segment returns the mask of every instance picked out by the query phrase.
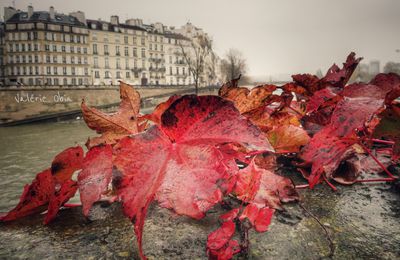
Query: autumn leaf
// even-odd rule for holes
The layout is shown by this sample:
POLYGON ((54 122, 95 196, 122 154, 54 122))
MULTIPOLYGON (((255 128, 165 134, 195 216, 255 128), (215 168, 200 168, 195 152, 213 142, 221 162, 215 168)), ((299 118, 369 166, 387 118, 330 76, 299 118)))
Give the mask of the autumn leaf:
POLYGON ((149 120, 155 123, 156 124, 160 124, 161 122, 161 116, 168 108, 172 103, 180 97, 179 95, 174 95, 170 97, 169 98, 168 100, 157 105, 151 114, 148 114, 141 117, 141 118, 149 120))
POLYGON ((246 168, 240 170, 237 176, 237 180, 234 192, 240 200, 248 203, 252 203, 256 205, 260 208, 269 207, 277 209, 282 209, 281 202, 298 201, 299 196, 290 179, 278 175, 269 170, 258 167, 253 160, 246 168))
POLYGON ((114 144, 121 138, 130 134, 134 134, 139 133, 138 124, 143 122, 138 122, 139 111, 140 107, 140 95, 133 87, 121 81, 120 82, 120 92, 121 102, 118 111, 112 114, 108 114, 87 106, 83 100, 81 106, 83 117, 88 127, 96 131, 98 133, 102 136, 89 139, 86 145, 90 148, 100 144, 114 144))
POLYGON ((358 141, 355 135, 357 130, 364 129, 365 125, 371 120, 373 116, 381 110, 384 104, 384 100, 380 99, 360 97, 352 98, 346 97, 338 103, 332 115, 330 124, 326 126, 319 132, 312 137, 309 144, 307 144, 300 155, 303 160, 312 164, 312 171, 308 179, 311 188, 320 181, 323 173, 325 173, 325 177, 330 179, 342 160, 348 159, 353 153, 350 147, 358 141))
POLYGON ((246 219, 248 219, 251 224, 257 232, 263 232, 267 231, 272 219, 275 210, 268 207, 263 207, 259 208, 256 204, 250 203, 245 208, 239 218, 242 222, 246 219))
POLYGON ((276 153, 292 153, 299 152, 300 148, 305 145, 309 142, 310 138, 304 129, 300 127, 292 125, 285 126, 281 126, 276 128, 272 130, 267 133, 268 138, 271 144, 274 148, 276 153))
POLYGON ((263 105, 265 100, 276 90, 276 85, 261 85, 251 89, 251 90, 245 87, 237 87, 232 83, 228 83, 229 87, 222 86, 220 92, 220 96, 224 98, 233 102, 238 110, 243 114, 250 111, 263 105))
POLYGON ((79 146, 69 148, 57 155, 53 161, 51 167, 39 173, 30 185, 25 185, 24 190, 16 207, 0 218, 0 221, 10 221, 47 210, 48 211, 44 221, 45 225, 49 223, 55 218, 60 207, 72 197, 73 197, 77 189, 76 182, 70 179, 73 173, 81 168, 83 157, 83 149, 79 146))
POLYGON ((109 145, 103 145, 101 146, 97 146, 88 151, 85 157, 83 162, 82 169, 78 176, 78 182, 80 197, 82 203, 83 209, 83 215, 88 216, 90 208, 91 208, 94 202, 98 201, 101 197, 107 190, 108 186, 111 182, 112 174, 112 147, 109 145))
POLYGON ((156 125, 142 133, 122 139, 114 148, 114 171, 113 183, 123 203, 124 213, 133 220, 141 257, 145 258, 142 249, 142 234, 145 216, 148 206, 153 200, 157 200, 162 207, 171 209, 178 214, 187 216, 197 219, 204 217, 205 212, 221 200, 223 195, 230 192, 234 185, 237 168, 235 161, 230 158, 226 158, 222 152, 216 148, 218 144, 230 142, 238 143, 252 150, 272 151, 273 149, 258 128, 253 125, 239 113, 232 103, 215 96, 191 96, 180 97, 161 116, 161 125, 156 125))

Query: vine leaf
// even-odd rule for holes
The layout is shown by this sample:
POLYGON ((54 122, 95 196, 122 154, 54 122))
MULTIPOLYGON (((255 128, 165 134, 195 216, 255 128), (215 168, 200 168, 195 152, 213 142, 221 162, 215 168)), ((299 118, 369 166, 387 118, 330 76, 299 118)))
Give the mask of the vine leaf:
POLYGON ((25 185, 24 190, 16 207, 4 215, 0 217, 0 221, 10 221, 33 214, 43 212, 47 209, 48 211, 44 221, 45 224, 50 223, 56 216, 60 207, 72 197, 73 197, 77 189, 76 181, 70 180, 73 173, 81 168, 83 157, 83 149, 79 146, 69 148, 57 155, 53 161, 51 167, 39 173, 30 185, 25 185))
POLYGON ((148 206, 153 200, 157 200, 162 207, 171 209, 178 214, 187 216, 197 219, 204 217, 206 211, 222 200, 223 195, 229 193, 234 186, 236 173, 238 169, 234 160, 216 148, 218 144, 229 142, 239 143, 249 149, 265 151, 274 151, 269 143, 257 127, 253 125, 239 113, 232 103, 215 96, 196 96, 192 95, 182 97, 175 101, 163 114, 161 118, 161 125, 151 127, 145 132, 122 139, 114 148, 114 171, 113 183, 123 203, 124 212, 133 222, 141 257, 145 258, 142 249, 142 234, 145 217, 148 206))
POLYGON ((101 146, 97 146, 88 151, 84 159, 82 169, 78 176, 78 182, 80 197, 82 203, 83 209, 83 215, 88 216, 90 208, 91 208, 94 202, 98 201, 101 197, 107 190, 108 186, 111 182, 112 174, 112 149, 111 145, 105 145, 101 146))
POLYGON ((157 105, 151 114, 143 115, 141 118, 149 120, 155 123, 156 124, 161 124, 161 116, 168 108, 174 101, 181 97, 182 96, 176 95, 170 96, 168 100, 157 105))
POLYGON ((125 136, 138 133, 142 122, 138 120, 140 105, 140 94, 131 86, 121 81, 120 82, 120 96, 121 100, 118 111, 115 113, 109 114, 102 112, 95 108, 89 108, 83 99, 81 106, 83 117, 88 127, 96 131, 97 133, 102 134, 100 137, 96 137, 89 139, 86 145, 89 148, 93 147, 100 144, 115 144, 120 139, 125 136))
POLYGON ((261 208, 268 207, 278 209, 282 209, 281 202, 299 201, 299 196, 293 184, 290 179, 278 175, 269 170, 260 167, 256 165, 255 160, 254 160, 245 168, 240 170, 237 176, 237 180, 234 192, 238 198, 245 202, 254 204, 261 208))

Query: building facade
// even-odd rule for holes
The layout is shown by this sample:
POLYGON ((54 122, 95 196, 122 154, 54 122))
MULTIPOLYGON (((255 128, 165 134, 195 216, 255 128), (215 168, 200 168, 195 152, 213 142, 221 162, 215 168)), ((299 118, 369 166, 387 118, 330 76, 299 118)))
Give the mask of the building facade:
POLYGON ((6 60, 5 65, 5 85, 56 86, 63 85, 91 85, 90 75, 88 33, 85 23, 70 15, 59 14, 55 12, 54 8, 51 6, 49 12, 34 12, 32 6, 28 6, 28 12, 18 11, 12 8, 5 9, 5 27, 4 31, 5 43, 3 58, 6 60))
MULTIPOLYGON (((190 54, 190 46, 198 34, 207 35, 200 29, 188 24, 180 29, 165 26, 161 23, 143 24, 142 19, 128 19, 124 23, 119 21, 119 16, 111 16, 110 21, 94 20, 86 19, 84 13, 79 11, 67 15, 55 12, 54 8, 50 7, 49 11, 34 11, 31 5, 26 12, 9 7, 4 8, 4 24, 0 24, 0 85, 59 86, 119 85, 118 81, 122 80, 134 85, 192 85, 194 81, 187 64, 182 54, 183 49, 190 54)), ((202 84, 209 84, 213 83, 208 76, 208 69, 212 63, 207 61, 207 70, 202 77, 202 84)), ((218 57, 213 53, 213 57, 218 57)))

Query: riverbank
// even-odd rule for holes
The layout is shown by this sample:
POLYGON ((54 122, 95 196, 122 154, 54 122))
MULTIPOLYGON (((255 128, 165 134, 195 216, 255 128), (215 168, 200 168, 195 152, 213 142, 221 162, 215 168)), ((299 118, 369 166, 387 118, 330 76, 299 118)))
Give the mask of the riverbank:
MULTIPOLYGON (((100 108, 114 110, 119 104, 119 88, 115 86, 108 87, 84 88, 81 87, 77 88, 10 88, 0 90, 0 126, 5 126, 28 123, 39 121, 65 119, 73 118, 80 115, 80 106, 82 99, 85 99, 88 105, 100 108)), ((142 107, 145 108, 153 106, 174 94, 190 94, 195 92, 193 86, 180 86, 156 87, 153 86, 149 87, 136 87, 142 98, 142 107)), ((217 94, 218 86, 211 86, 200 88, 200 94, 217 94)))

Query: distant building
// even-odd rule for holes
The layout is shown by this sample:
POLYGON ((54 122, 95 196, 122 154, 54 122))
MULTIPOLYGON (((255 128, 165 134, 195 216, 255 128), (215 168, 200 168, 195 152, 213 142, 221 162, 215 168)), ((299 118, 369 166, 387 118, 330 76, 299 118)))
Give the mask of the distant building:
MULTIPOLYGON (((4 24, 0 24, 0 84, 9 85, 54 86, 91 85, 117 85, 120 79, 134 85, 187 85, 195 83, 182 54, 182 48, 190 53, 191 43, 196 41, 196 37, 203 36, 209 38, 205 32, 189 23, 178 29, 165 26, 161 23, 143 24, 142 19, 129 19, 121 23, 118 16, 113 15, 109 22, 98 20, 86 19, 84 13, 80 11, 74 12, 68 15, 56 13, 53 7, 46 11, 35 12, 32 6, 28 6, 27 13, 10 7, 4 8, 4 24)), ((205 69, 203 74, 201 84, 212 84, 216 82, 219 67, 217 63, 219 59, 215 53, 211 53, 205 62, 205 69)))
POLYGON ((369 65, 369 69, 368 73, 371 75, 375 75, 380 73, 380 61, 376 60, 371 60, 373 61, 370 61, 369 65))
POLYGON ((90 74, 89 56, 88 31, 84 22, 71 15, 57 14, 52 6, 48 12, 35 12, 30 5, 27 12, 18 11, 11 7, 5 8, 5 28, 4 30, 6 47, 3 56, 6 60, 5 67, 5 85, 33 85, 41 86, 45 85, 49 86, 54 85, 88 85, 92 84, 90 74))

